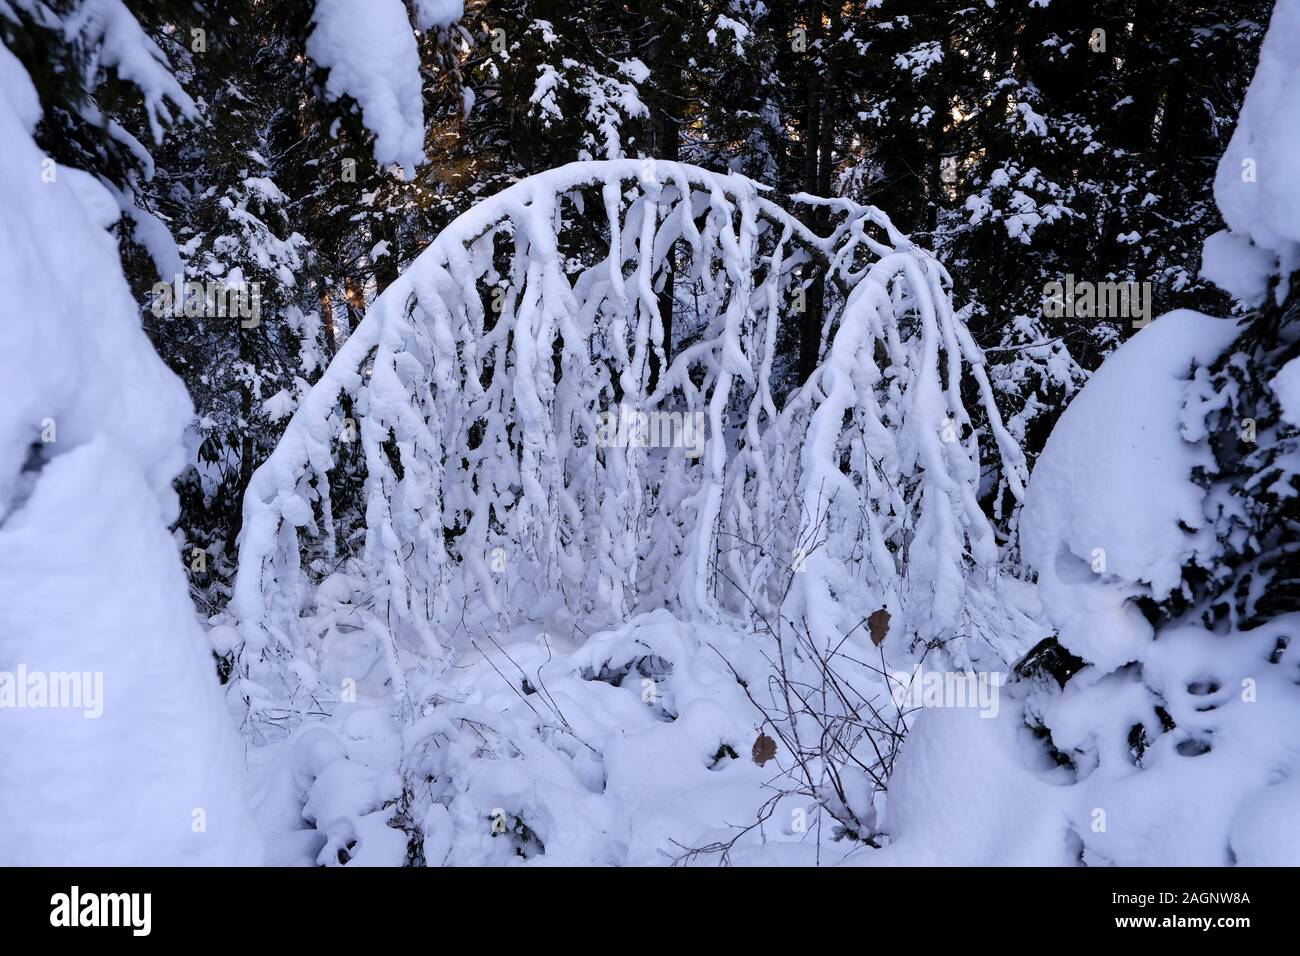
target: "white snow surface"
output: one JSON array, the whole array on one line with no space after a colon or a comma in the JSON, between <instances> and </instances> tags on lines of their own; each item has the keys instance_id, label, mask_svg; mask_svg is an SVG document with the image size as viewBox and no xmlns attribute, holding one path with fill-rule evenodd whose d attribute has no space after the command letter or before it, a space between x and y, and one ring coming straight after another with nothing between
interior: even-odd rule
<instances>
[{"instance_id":1,"label":"white snow surface","mask_svg":"<svg viewBox=\"0 0 1300 956\"><path fill-rule=\"evenodd\" d=\"M52 675L76 671L102 681L102 715L87 707L0 707L0 820L0 865L173 864L234 864L260 861L260 841L241 795L242 759L168 526L179 509L170 481L183 463L182 434L192 412L182 384L161 362L140 327L139 312L120 269L116 241L105 229L119 216L118 202L91 176L72 169L46 166L31 134L41 114L36 92L18 60L0 48L0 281L6 290L6 347L0 354L5 401L0 404L0 672Z\"/></svg>"},{"instance_id":2,"label":"white snow surface","mask_svg":"<svg viewBox=\"0 0 1300 956\"><path fill-rule=\"evenodd\" d=\"M793 795L782 798L764 823L759 809L776 791L765 787L793 767L784 747L763 767L751 755L763 721L727 665L761 688L768 667L753 636L718 625L687 623L659 610L584 639L544 627L521 628L497 646L487 641L462 653L443 677L427 679L439 703L405 729L393 716L390 700L362 695L325 721L302 724L288 740L251 751L258 792L256 813L268 833L270 861L286 865L338 864L342 847L347 866L401 865L406 843L388 821L401 789L398 765L425 781L416 797L426 865L663 865L675 861L717 864L717 851L691 858L691 850L736 839L730 859L740 864L833 862L865 849L858 841L832 838L830 825L819 826L816 802ZM807 815L807 830L791 827L797 810Z\"/></svg>"},{"instance_id":3,"label":"white snow surface","mask_svg":"<svg viewBox=\"0 0 1300 956\"><path fill-rule=\"evenodd\" d=\"M464 5L463 0L415 0L414 6L419 27L423 30L432 29L438 27L448 27L464 16Z\"/></svg>"},{"instance_id":4,"label":"white snow surface","mask_svg":"<svg viewBox=\"0 0 1300 956\"><path fill-rule=\"evenodd\" d=\"M1247 305L1256 306L1262 304L1267 293L1268 281L1277 264L1277 257L1271 250L1255 245L1245 235L1225 229L1216 232L1207 237L1203 245L1201 275Z\"/></svg>"},{"instance_id":5,"label":"white snow surface","mask_svg":"<svg viewBox=\"0 0 1300 956\"><path fill-rule=\"evenodd\" d=\"M408 179L413 178L415 167L423 163L424 116L418 47L402 0L318 0L312 16L313 28L305 46L310 59L329 72L324 92L331 100L349 96L360 106L365 127L375 134L374 157L381 165L402 165ZM420 16L449 13L444 7L427 14L422 4Z\"/></svg>"},{"instance_id":6,"label":"white snow surface","mask_svg":"<svg viewBox=\"0 0 1300 956\"><path fill-rule=\"evenodd\" d=\"M1285 364L1273 378L1271 386L1280 403L1282 418L1293 426L1300 427L1300 358L1296 358Z\"/></svg>"},{"instance_id":7,"label":"white snow surface","mask_svg":"<svg viewBox=\"0 0 1300 956\"><path fill-rule=\"evenodd\" d=\"M1017 745L1017 731L1022 725L1020 708L1006 709L993 719L984 719L973 709L933 709L923 710L910 731L892 777L885 821L891 843L880 850L856 855L850 862L858 865L953 866L1025 865L1057 866L1066 864L1065 816L1061 808L1061 791L1029 770Z\"/></svg>"}]
</instances>

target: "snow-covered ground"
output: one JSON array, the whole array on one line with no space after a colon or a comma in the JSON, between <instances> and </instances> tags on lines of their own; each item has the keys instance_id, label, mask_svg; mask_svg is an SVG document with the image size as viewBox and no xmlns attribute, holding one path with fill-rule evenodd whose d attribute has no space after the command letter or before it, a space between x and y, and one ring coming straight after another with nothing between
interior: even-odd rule
<instances>
[{"instance_id":1,"label":"snow-covered ground","mask_svg":"<svg viewBox=\"0 0 1300 956\"><path fill-rule=\"evenodd\" d=\"M771 731L759 706L776 709L763 687L770 674L771 641L736 628L682 621L660 610L588 637L527 626L497 642L485 635L453 660L446 673L422 691L437 703L404 728L385 704L365 699L339 707L329 719L305 723L288 739L251 750L257 816L269 838L271 860L284 864L336 863L341 847L350 865L399 865L406 859L407 841L384 827L394 804L416 806L423 861L429 865L493 865L528 861L543 865L659 865L672 863L827 864L880 852L849 836L806 790L799 766L782 740L768 757L755 747ZM874 819L873 789L865 775L845 774L845 792L861 819ZM401 770L422 792L403 796ZM889 695L877 694L875 706L897 714ZM904 705L903 726L917 713Z\"/></svg>"}]
</instances>

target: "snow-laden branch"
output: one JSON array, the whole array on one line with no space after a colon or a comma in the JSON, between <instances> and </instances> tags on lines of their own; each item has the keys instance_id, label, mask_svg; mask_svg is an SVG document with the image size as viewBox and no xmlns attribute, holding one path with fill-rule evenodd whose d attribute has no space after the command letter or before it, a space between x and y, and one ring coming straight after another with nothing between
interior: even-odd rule
<instances>
[{"instance_id":1,"label":"snow-laden branch","mask_svg":"<svg viewBox=\"0 0 1300 956\"><path fill-rule=\"evenodd\" d=\"M948 276L937 262L898 233L879 210L845 201L794 197L793 208L828 205L836 225L820 237L748 179L669 162L617 160L571 164L525 180L480 203L445 229L375 303L305 400L247 490L235 601L243 636L238 691L257 711L286 696L262 681L291 675L298 688L314 692L319 656L342 623L380 643L394 694L405 696L408 655L439 659L466 608L504 618L563 605L573 614L616 620L637 607L671 605L687 615L715 619L754 612L799 617L820 640L837 641L875 608L886 605L913 638L958 648L971 629L971 580L993 583L997 554L991 529L978 504L981 437L1016 497L1023 481L1023 458L998 418L979 352L951 308ZM781 325L798 320L813 267L829 274L825 362L777 408L773 367ZM364 550L352 553L345 516L334 514L330 476L357 458L364 466ZM961 402L964 377L971 376L984 413L973 420ZM674 275L672 343L666 343L663 308L668 274Z\"/></svg>"}]
</instances>

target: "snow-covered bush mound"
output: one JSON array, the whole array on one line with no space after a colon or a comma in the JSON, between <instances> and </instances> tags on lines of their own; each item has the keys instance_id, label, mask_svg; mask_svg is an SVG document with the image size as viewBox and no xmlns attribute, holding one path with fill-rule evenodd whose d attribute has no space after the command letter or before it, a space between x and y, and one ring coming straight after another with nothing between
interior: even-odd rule
<instances>
[{"instance_id":1,"label":"snow-covered bush mound","mask_svg":"<svg viewBox=\"0 0 1300 956\"><path fill-rule=\"evenodd\" d=\"M815 703L786 721L780 711L783 695L822 694L791 653L776 664L774 643L734 627L681 620L660 609L590 637L522 627L500 640L483 632L451 669L419 678L418 694L428 703L419 719L403 724L388 701L364 697L341 704L322 720L305 720L284 740L253 749L250 757L258 784L257 814L269 840L269 858L282 865L499 865L830 864L856 858L877 844L885 781L912 714L882 694L858 701L862 719L842 730ZM822 753L801 738L824 734L835 739L838 752ZM788 686L772 680L777 666L799 672ZM853 695L858 689L843 681L840 690ZM873 706L879 723L868 733Z\"/></svg>"},{"instance_id":2,"label":"snow-covered bush mound","mask_svg":"<svg viewBox=\"0 0 1300 956\"><path fill-rule=\"evenodd\" d=\"M1038 568L1043 611L1059 628L1059 644L1022 664L1024 720L1043 740L1036 760L1046 780L1068 783L1061 798L1068 822L1067 855L1089 864L1202 864L1300 861L1300 803L1294 802L1300 665L1293 639L1300 614L1283 615L1250 628L1209 619L1194 568L1215 566L1222 504L1241 506L1240 496L1215 494L1202 478L1218 469L1210 433L1238 430L1239 422L1206 424L1205 414L1222 403L1203 393L1206 372L1241 334L1236 322L1179 311L1162 317L1109 358L1062 417L1034 471L1025 508L1026 557Z\"/></svg>"},{"instance_id":3,"label":"snow-covered bush mound","mask_svg":"<svg viewBox=\"0 0 1300 956\"><path fill-rule=\"evenodd\" d=\"M1215 192L1230 228L1207 241L1204 273L1257 310L1239 322L1179 310L1161 317L1108 357L1059 420L1034 468L1021 517L1023 556L1037 572L1043 612L1058 631L1020 662L998 720L980 721L967 711L928 711L916 720L893 775L885 824L892 846L867 861L1116 865L1300 865L1300 640L1300 432L1294 415L1293 370L1300 354L1300 297L1290 281L1297 266L1300 185L1291 171L1300 122L1295 111L1300 67L1300 1L1279 0L1232 144L1221 163Z\"/></svg>"},{"instance_id":4,"label":"snow-covered bush mound","mask_svg":"<svg viewBox=\"0 0 1300 956\"><path fill-rule=\"evenodd\" d=\"M108 228L119 216L118 202L94 177L45 157L32 138L42 110L29 76L8 49L0 44L0 279L5 291L6 346L0 356L5 401L0 404L0 798L0 864L235 864L260 860L259 840L241 800L242 759L167 526L176 519L177 500L169 483L184 462L181 437L192 413L184 388L159 359L144 334ZM86 4L81 25L109 33L105 55L145 90L152 117L177 87L149 49L126 49L140 27L118 3Z\"/></svg>"},{"instance_id":5,"label":"snow-covered bush mound","mask_svg":"<svg viewBox=\"0 0 1300 956\"><path fill-rule=\"evenodd\" d=\"M1058 422L1031 477L1023 516L1026 558L1038 569L1044 613L1060 630L1020 664L996 720L983 721L972 711L927 710L918 717L893 775L885 828L893 842L889 850L867 862L974 864L1200 865L1297 863L1300 859L1300 722L1299 613L1282 614L1250 628L1202 625L1190 614L1161 626L1161 603L1186 590L1183 570L1216 549L1209 494L1193 477L1215 465L1205 430L1183 409L1198 377L1236 339L1236 323L1180 311L1162 317L1109 357Z\"/></svg>"},{"instance_id":6,"label":"snow-covered bush mound","mask_svg":"<svg viewBox=\"0 0 1300 956\"><path fill-rule=\"evenodd\" d=\"M1235 322L1180 310L1162 317L1107 358L1062 416L1037 461L1021 518L1022 554L1037 574L1043 608L1068 651L1110 669L1140 658L1154 630L1133 599L1143 597L1162 600L1181 584L1182 566L1198 554L1209 554L1214 535L1202 507L1204 491L1193 479L1194 470L1209 467L1213 460L1207 443L1186 441L1179 424L1191 367L1210 365L1239 333Z\"/></svg>"}]
</instances>

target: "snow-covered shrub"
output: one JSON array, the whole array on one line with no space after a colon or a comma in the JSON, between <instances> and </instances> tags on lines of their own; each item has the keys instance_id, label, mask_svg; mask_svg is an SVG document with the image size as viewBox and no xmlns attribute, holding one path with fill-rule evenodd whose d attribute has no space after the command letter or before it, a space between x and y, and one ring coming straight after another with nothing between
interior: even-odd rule
<instances>
[{"instance_id":1,"label":"snow-covered shrub","mask_svg":"<svg viewBox=\"0 0 1300 956\"><path fill-rule=\"evenodd\" d=\"M689 846L734 838L729 822L754 820L765 798L761 782L772 774L749 759L759 717L713 647L725 653L758 683L767 667L761 655L734 629L684 623L660 610L583 641L544 630L505 645L477 632L467 664L421 678L419 693L431 703L422 717L403 727L385 701L361 700L320 721L305 722L284 741L254 750L255 773L262 783L259 804L273 862L303 865L486 865L536 860L548 865L664 864L686 856ZM765 835L776 841L802 839L775 820Z\"/></svg>"},{"instance_id":2,"label":"snow-covered shrub","mask_svg":"<svg viewBox=\"0 0 1300 956\"><path fill-rule=\"evenodd\" d=\"M1068 573L1057 556L1054 573L1039 577L1047 610L1069 606L1060 641L1088 665L1070 678L1061 695L1031 695L1030 701L1054 751L1080 777L1111 777L1095 804L1109 812L1110 829L1080 828L1080 854L1086 862L1295 863L1300 857L1296 716L1300 711L1295 640L1300 621L1300 562L1294 542L1300 496L1300 425L1286 382L1300 352L1300 299L1292 283L1300 241L1300 193L1281 156L1294 146L1300 3L1285 0L1277 5L1233 139L1221 163L1215 193L1229 226L1228 241L1251 246L1250 261L1228 264L1221 243L1207 242L1205 271L1259 307L1240 324L1179 313L1162 316L1155 335L1137 339L1097 373L1128 374L1109 386L1113 402L1145 394L1140 420L1159 415L1138 441L1126 443L1111 421L1110 447L1143 468L1144 490L1133 490L1134 466L1088 454L1099 474L1128 487L1094 506L1111 528L1129 527L1122 539L1106 542L1095 527L1094 544L1106 548L1108 567L1084 585L1048 594ZM1266 166L1257 182L1241 174L1243 155L1258 157ZM1164 368L1188 377L1181 390L1161 381L1155 349ZM1043 550L1037 564L1049 564L1053 556ZM1024 515L1029 526L1036 491Z\"/></svg>"},{"instance_id":3,"label":"snow-covered shrub","mask_svg":"<svg viewBox=\"0 0 1300 956\"><path fill-rule=\"evenodd\" d=\"M791 654L786 678L817 686L817 669L833 663L852 694L879 704L889 698L885 670L925 659L944 667L998 669L1022 650L1032 625L1003 592L993 531L978 504L981 454L996 457L1010 494L1020 496L1024 460L1000 421L981 355L951 307L947 273L870 206L798 196L790 212L745 178L649 160L573 164L523 181L475 207L445 230L375 303L302 403L247 491L235 604L242 639L232 691L247 704L256 736L274 740L307 713L380 700L407 730L425 720L446 721L446 696L429 689L471 637L502 635L525 622L591 628L662 606L703 625L755 630L768 661ZM788 745L811 719L835 725L831 750L799 751L795 790L839 811L840 824L864 832L887 769L856 751L878 743L864 727L896 740L901 725L861 717L844 698L793 709L759 677L748 748L762 725ZM809 263L824 268L834 289L823 335L826 360L778 408L772 377L778 329L800 305ZM700 443L624 441L607 428L610 412L699 422ZM356 441L366 467L364 526L336 515L330 474ZM673 266L677 351L666 356L658 297ZM859 762L863 791L850 811L839 774L842 762ZM794 213L823 205L834 215L829 235L813 234ZM879 609L890 622L886 650L871 646L865 619ZM962 391L976 397L988 429L975 431ZM525 815L513 818L545 842L544 826Z\"/></svg>"},{"instance_id":4,"label":"snow-covered shrub","mask_svg":"<svg viewBox=\"0 0 1300 956\"><path fill-rule=\"evenodd\" d=\"M1240 322L1182 310L1163 315L1106 359L1059 420L1033 470L1021 518L1024 557L1036 569L1044 613L1058 631L1019 663L1002 719L983 723L957 713L929 712L917 721L898 762L886 825L894 844L881 861L1114 865L1294 865L1300 861L1300 589L1297 502L1300 498L1300 417L1295 386L1300 352L1300 298L1294 284L1300 246L1300 192L1282 156L1294 152L1300 41L1300 1L1277 3L1236 131L1220 166L1216 194L1229 228L1206 243L1204 273L1255 308ZM960 793L934 788L934 780L967 772L975 783ZM1259 179L1242 175L1244 158L1263 163Z\"/></svg>"},{"instance_id":5,"label":"snow-covered shrub","mask_svg":"<svg viewBox=\"0 0 1300 956\"><path fill-rule=\"evenodd\" d=\"M787 735L772 740L769 644L733 627L683 621L661 609L587 638L544 630L512 634L507 644L475 629L473 648L454 668L420 678L419 693L428 703L422 716L402 727L385 701L360 700L319 721L304 721L285 741L254 749L251 761L261 783L259 805L273 863L303 865L501 865L531 861L543 865L620 865L835 862L871 843L879 789L841 753L833 777L820 762L786 747Z\"/></svg>"},{"instance_id":6,"label":"snow-covered shrub","mask_svg":"<svg viewBox=\"0 0 1300 956\"><path fill-rule=\"evenodd\" d=\"M815 236L749 181L668 163L615 161L572 165L525 181L484 202L444 231L373 307L301 406L247 492L236 607L242 623L242 696L256 699L262 661L314 684L320 632L311 633L312 584L339 570L352 588L344 602L353 627L377 641L395 694L407 700L402 654L438 660L466 601L505 618L550 601L572 613L616 620L633 608L665 603L707 620L779 609L829 646L883 605L904 642L942 646L959 667L973 659L967 639L993 644L996 546L977 501L980 443L1003 459L1012 492L1019 493L1020 454L1000 423L978 351L950 308L943 268L897 233L878 210L837 201L840 220L829 237ZM816 257L844 288L843 307L827 319L827 362L777 410L769 383L777 326L798 296L793 269ZM328 477L339 448L355 436L367 465L365 548L358 561L340 568ZM601 414L619 407L700 417L707 427L698 461L684 448L601 441ZM685 251L692 335L668 364L655 294L675 243ZM993 434L973 434L960 392L968 375ZM578 248L596 238L593 211L606 223L596 256ZM652 382L652 352L664 371Z\"/></svg>"},{"instance_id":7,"label":"snow-covered shrub","mask_svg":"<svg viewBox=\"0 0 1300 956\"><path fill-rule=\"evenodd\" d=\"M1063 415L1039 458L1029 485L1022 523L1026 561L1037 570L1044 612L1058 632L1019 663L996 721L981 721L961 712L927 711L916 722L897 763L884 828L893 844L882 860L960 864L1200 865L1294 863L1300 856L1296 793L1299 701L1295 636L1300 619L1289 581L1294 565L1286 543L1289 505L1268 501L1295 496L1295 466L1244 472L1221 450L1233 446L1242 426L1219 417L1236 404L1232 387L1210 392L1216 369L1244 368L1252 359L1236 322L1184 311L1164 315L1108 357ZM1295 428L1273 419L1252 454L1270 460L1266 447L1294 447ZM970 785L960 791L935 787L935 780L963 774Z\"/></svg>"}]
</instances>

